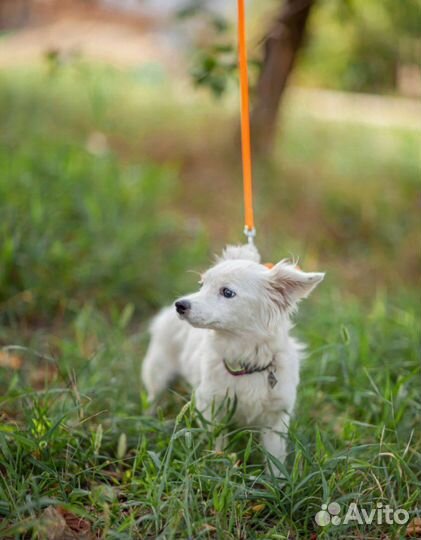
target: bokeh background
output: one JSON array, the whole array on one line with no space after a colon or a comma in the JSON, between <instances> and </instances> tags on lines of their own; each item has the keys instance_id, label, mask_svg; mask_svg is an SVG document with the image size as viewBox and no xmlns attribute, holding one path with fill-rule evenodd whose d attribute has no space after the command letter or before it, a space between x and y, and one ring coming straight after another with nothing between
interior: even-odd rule
<instances>
[{"instance_id":1,"label":"bokeh background","mask_svg":"<svg viewBox=\"0 0 421 540\"><path fill-rule=\"evenodd\" d=\"M226 244L244 241L235 32L235 2L163 0L0 0L0 336L1 438L14 450L2 454L3 495L0 512L9 531L32 531L42 510L53 500L86 510L89 498L93 528L117 531L129 519L127 511L112 507L110 520L105 517L104 494L90 487L130 481L125 476L143 430L155 444L144 459L165 451L169 436L165 424L143 424L144 397L138 379L139 363L147 342L146 322L159 307L197 286L197 275ZM318 427L332 441L327 454L355 442L371 444L366 457L369 468L372 448L390 432L391 453L405 445L420 414L418 378L421 201L420 148L421 120L421 10L417 0L320 0L311 4L277 113L253 132L257 243L265 261L298 256L303 269L327 272L327 279L303 308L297 330L314 351L304 373L299 407L301 422L298 431L311 449ZM259 78L264 66L265 36L271 36L286 7L281 1L248 1L250 72L253 104L260 100ZM406 502L414 492L416 464L399 471L386 469L378 482L366 478L368 497L378 497L378 485L389 486L391 473ZM298 506L285 512L286 501L276 501L288 528L310 531L309 518ZM171 512L157 503L155 518L148 522L151 539ZM343 471L344 491L358 490L360 480ZM92 465L82 485L70 476L86 463ZM183 401L168 400L166 412L171 417ZM219 528L220 508L207 519ZM68 444L74 449L73 460L63 453ZM317 495L320 485L308 484L309 492ZM121 461L109 464L116 451Z\"/></svg>"},{"instance_id":2,"label":"bokeh background","mask_svg":"<svg viewBox=\"0 0 421 540\"><path fill-rule=\"evenodd\" d=\"M238 122L239 110L235 50L235 4L178 1L152 2L147 0L59 1L2 0L0 13L1 39L2 235L1 297L5 320L50 320L89 301L105 309L111 304L132 304L138 316L145 315L192 282L184 270L209 263L209 255L221 249L226 242L242 242L242 192ZM254 158L258 244L266 259L275 260L289 255L298 256L306 268L327 270L330 283L346 294L372 295L375 290L402 288L415 284L420 271L418 243L420 208L419 179L420 71L419 9L415 2L318 2L312 7L303 44L282 101L272 155ZM279 2L249 2L251 85L255 86L262 54L262 41L278 16Z\"/></svg>"}]
</instances>

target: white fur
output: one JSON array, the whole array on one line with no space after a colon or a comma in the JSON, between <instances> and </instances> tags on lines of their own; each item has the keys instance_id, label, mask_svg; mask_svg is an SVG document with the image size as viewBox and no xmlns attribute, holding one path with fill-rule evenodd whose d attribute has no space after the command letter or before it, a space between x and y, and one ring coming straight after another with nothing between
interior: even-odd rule
<instances>
[{"instance_id":1,"label":"white fur","mask_svg":"<svg viewBox=\"0 0 421 540\"><path fill-rule=\"evenodd\" d=\"M260 256L254 246L228 246L217 263L202 276L202 287L198 292L182 298L191 302L191 308L184 316L178 316L173 306L161 311L151 324L151 341L142 368L142 378L150 400L154 401L173 378L180 374L195 388L197 408L211 421L211 411L216 411L227 395L232 401L235 395L237 403L233 419L240 425L261 428L263 447L280 461L284 461L286 449L285 437L290 417L293 411L299 379L299 366L304 346L290 335L291 327L290 316L299 300L307 296L324 277L324 273L304 273L286 261L282 261L270 269L260 264ZM269 370L235 377L226 370L223 362L224 357L233 368L241 361L260 367L273 363L271 368L277 380L273 389L268 381ZM237 294L234 298L225 298L220 292L226 286ZM225 440L219 439L218 446L222 449Z\"/></svg>"}]
</instances>

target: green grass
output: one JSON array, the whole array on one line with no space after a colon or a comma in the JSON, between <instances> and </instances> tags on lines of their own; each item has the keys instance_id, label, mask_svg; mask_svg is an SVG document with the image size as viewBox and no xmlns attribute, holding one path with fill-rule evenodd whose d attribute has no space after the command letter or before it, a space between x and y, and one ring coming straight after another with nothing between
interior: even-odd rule
<instances>
[{"instance_id":1,"label":"green grass","mask_svg":"<svg viewBox=\"0 0 421 540\"><path fill-rule=\"evenodd\" d=\"M302 304L295 333L309 344L309 356L303 367L296 413L291 428L284 484L263 474L262 450L250 431L233 431L229 449L223 455L212 452L212 437L202 428L185 388L178 385L164 398L157 416L148 416L139 378L140 361L147 345L146 320L158 307L196 284L197 277L185 270L202 270L226 238L237 240L241 211L233 178L238 166L223 147L217 127L232 125L228 112L194 98L197 112L162 87L150 89L134 75L110 74L77 65L52 78L40 72L0 76L1 143L0 148L0 345L0 538L45 538L44 508L58 505L85 519L103 538L219 538L223 539L404 538L405 526L379 524L318 527L313 518L323 503L336 501L345 506L354 501L368 510L379 502L407 510L412 518L420 513L421 440L416 428L421 421L419 342L419 313L413 227L419 223L414 197L417 187L416 136L412 133L320 124L290 112L285 122L280 153L271 166L260 171L257 206L263 234L260 240L266 254L302 253L306 266L328 271L328 278L310 300ZM107 134L107 147L93 154L86 142L93 130ZM208 139L197 139L207 126Z\"/></svg>"}]
</instances>

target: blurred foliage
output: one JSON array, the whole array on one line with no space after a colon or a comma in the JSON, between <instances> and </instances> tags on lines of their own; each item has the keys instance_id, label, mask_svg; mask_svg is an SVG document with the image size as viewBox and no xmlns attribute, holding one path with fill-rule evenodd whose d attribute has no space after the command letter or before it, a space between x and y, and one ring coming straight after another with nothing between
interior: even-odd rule
<instances>
[{"instance_id":1,"label":"blurred foliage","mask_svg":"<svg viewBox=\"0 0 421 540\"><path fill-rule=\"evenodd\" d=\"M222 95L226 90L230 79L237 68L237 63L233 55L233 48L229 45L214 45L198 51L195 64L191 71L191 75L195 84L201 86L209 87L213 94L218 97Z\"/></svg>"},{"instance_id":2,"label":"blurred foliage","mask_svg":"<svg viewBox=\"0 0 421 540\"><path fill-rule=\"evenodd\" d=\"M420 60L417 51L420 47L421 7L418 0L408 0L404 2L369 0L320 0L316 4L310 21L306 45L298 68L297 79L308 84L352 91L358 91L379 93L396 91L398 64L417 64Z\"/></svg>"},{"instance_id":3,"label":"blurred foliage","mask_svg":"<svg viewBox=\"0 0 421 540\"><path fill-rule=\"evenodd\" d=\"M51 70L51 57L41 71L2 74L0 81L0 112L3 120L0 138L0 213L0 305L3 322L55 320L89 302L105 311L132 303L137 315L142 317L196 283L196 277L184 270L208 264L207 234L215 246L241 241L242 202L239 148L232 149L232 115L226 108L192 92L187 101L160 79L147 80L139 70L129 73L91 66L78 57ZM355 125L327 124L302 115L301 107L284 113L282 143L277 143L273 162L256 166L255 204L258 230L268 232L259 236L259 246L269 259L298 253L309 268L329 268L331 277L346 284L346 288L362 294L397 283L411 287L420 267L415 247L420 224L418 139L415 132Z\"/></svg>"},{"instance_id":4,"label":"blurred foliage","mask_svg":"<svg viewBox=\"0 0 421 540\"><path fill-rule=\"evenodd\" d=\"M223 32L227 31L230 25L227 19L219 13L217 13L210 8L207 0L194 0L186 3L183 7L178 10L176 14L179 19L185 19L196 16L205 17L207 23L217 32Z\"/></svg>"},{"instance_id":5,"label":"blurred foliage","mask_svg":"<svg viewBox=\"0 0 421 540\"><path fill-rule=\"evenodd\" d=\"M0 86L2 123L0 150L0 239L0 305L1 321L9 323L23 318L33 323L75 311L87 301L107 311L111 299L115 306L133 305L140 316L176 294L171 276L180 272L188 261L206 255L204 236L199 228L192 227L169 208L169 202L177 191L178 173L175 163L171 167L146 161L124 164L118 160L103 133L89 130L81 137L57 130L53 101L58 88L51 76L47 76L40 89L33 80L33 92L20 94L18 85L13 88L2 82ZM102 116L109 103L96 94L94 116ZM77 77L78 83L83 78L87 89L91 83L83 72ZM66 113L71 115L75 112L70 108Z\"/></svg>"},{"instance_id":6,"label":"blurred foliage","mask_svg":"<svg viewBox=\"0 0 421 540\"><path fill-rule=\"evenodd\" d=\"M230 80L237 68L237 59L233 44L228 37L232 31L232 25L227 18L213 11L205 0L194 0L178 11L177 16L180 21L193 18L200 19L202 24L206 28L206 32L200 34L200 42L193 53L192 65L190 74L195 85L208 87L216 97L220 97L226 90Z\"/></svg>"},{"instance_id":7,"label":"blurred foliage","mask_svg":"<svg viewBox=\"0 0 421 540\"><path fill-rule=\"evenodd\" d=\"M319 0L314 5L308 27L306 42L300 57L294 77L303 84L353 91L380 93L394 92L397 88L397 69L400 64L420 64L420 52L421 5L418 0L407 0L403 2L391 0ZM182 18L189 17L201 18L207 26L205 37L201 33L192 60L192 76L195 83L209 88L215 96L220 96L226 89L230 79L235 79L237 66L235 25L217 15L212 14L206 3L194 1L180 14ZM265 0L265 2L250 2L249 31L253 45L249 51L251 67L259 66L261 62L257 45L271 28L272 21L281 13L282 0ZM255 80L256 69L251 78Z\"/></svg>"}]
</instances>

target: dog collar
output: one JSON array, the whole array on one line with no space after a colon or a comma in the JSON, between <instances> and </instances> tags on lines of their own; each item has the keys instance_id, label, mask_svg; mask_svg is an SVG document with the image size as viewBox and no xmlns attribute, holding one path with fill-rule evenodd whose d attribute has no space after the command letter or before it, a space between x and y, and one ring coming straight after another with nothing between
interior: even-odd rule
<instances>
[{"instance_id":1,"label":"dog collar","mask_svg":"<svg viewBox=\"0 0 421 540\"><path fill-rule=\"evenodd\" d=\"M268 381L272 389L278 382L272 370L269 370L273 365L273 360L267 365L263 367L251 366L247 363L240 362L240 367L237 369L231 367L225 358L223 358L223 363L226 370L233 376L239 376L250 375L256 373L263 372L269 369Z\"/></svg>"}]
</instances>

